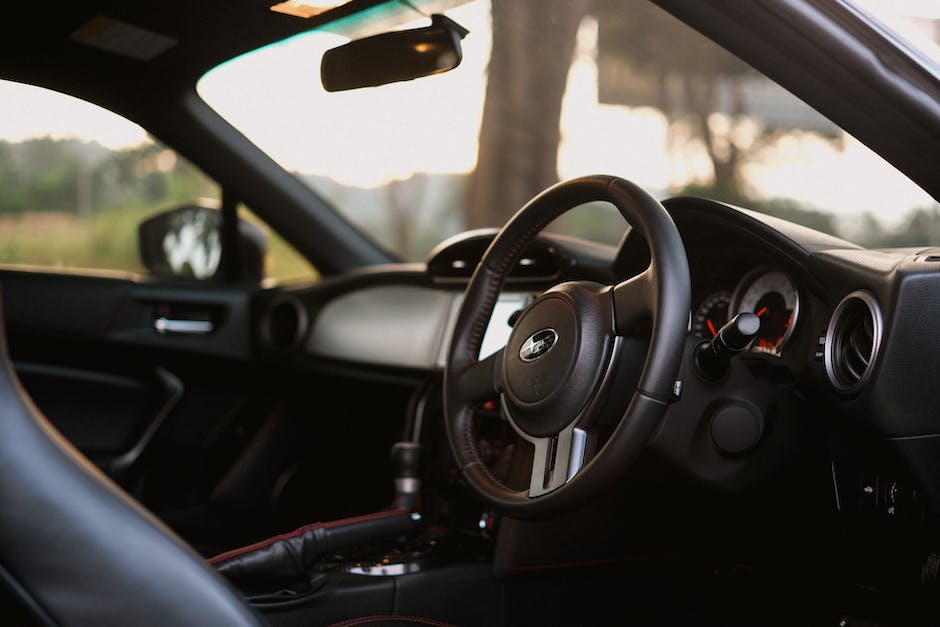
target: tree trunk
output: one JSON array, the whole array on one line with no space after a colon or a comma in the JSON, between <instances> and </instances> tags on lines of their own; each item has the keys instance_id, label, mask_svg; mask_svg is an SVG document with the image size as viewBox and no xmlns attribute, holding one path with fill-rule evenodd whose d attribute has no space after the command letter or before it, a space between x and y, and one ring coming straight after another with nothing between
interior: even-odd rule
<instances>
[{"instance_id":1,"label":"tree trunk","mask_svg":"<svg viewBox=\"0 0 940 627\"><path fill-rule=\"evenodd\" d=\"M694 129L701 138L713 168L712 188L720 191L724 194L737 195L741 194L740 175L740 151L735 143L733 135L735 123L744 113L744 103L742 89L738 78L728 78L732 102L732 109L729 113L731 127L726 134L719 134L714 131L709 123L709 117L716 109L715 100L719 77L715 75L695 76L686 73L683 77L683 83L687 106L694 121Z\"/></svg>"},{"instance_id":2,"label":"tree trunk","mask_svg":"<svg viewBox=\"0 0 940 627\"><path fill-rule=\"evenodd\" d=\"M560 113L579 25L588 5L587 0L492 0L493 39L479 143L477 164L468 189L466 224L469 229L501 225L533 196L558 180L557 155L560 136Z\"/></svg>"},{"instance_id":3,"label":"tree trunk","mask_svg":"<svg viewBox=\"0 0 940 627\"><path fill-rule=\"evenodd\" d=\"M412 233L417 229L411 216L414 208L410 198L407 198L408 192L416 182L414 178L407 181L395 181L386 186L385 191L387 206L391 215L391 223L393 242L393 249L402 252L406 258L410 259L413 253L412 248Z\"/></svg>"}]
</instances>

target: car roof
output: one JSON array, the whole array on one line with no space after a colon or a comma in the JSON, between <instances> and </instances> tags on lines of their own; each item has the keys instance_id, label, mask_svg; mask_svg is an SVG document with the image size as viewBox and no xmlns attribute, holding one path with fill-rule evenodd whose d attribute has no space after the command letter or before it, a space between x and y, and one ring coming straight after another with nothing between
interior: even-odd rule
<instances>
[{"instance_id":1,"label":"car roof","mask_svg":"<svg viewBox=\"0 0 940 627\"><path fill-rule=\"evenodd\" d=\"M28 81L96 100L96 84L113 84L116 79L157 81L161 84L192 84L207 70L224 61L247 51L383 3L379 0L355 0L318 16L305 19L270 10L269 0L242 0L235 2L223 0L135 0L131 2L116 2L112 0L75 0L53 6L42 3L20 5L18 11L25 12L25 19L7 20L0 38L0 75L6 78Z\"/></svg>"}]
</instances>

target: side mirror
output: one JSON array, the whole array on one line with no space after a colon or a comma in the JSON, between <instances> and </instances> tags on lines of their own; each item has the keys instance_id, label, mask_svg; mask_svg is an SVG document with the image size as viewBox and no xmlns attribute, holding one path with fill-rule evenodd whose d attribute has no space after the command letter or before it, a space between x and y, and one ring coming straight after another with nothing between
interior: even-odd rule
<instances>
[{"instance_id":1,"label":"side mirror","mask_svg":"<svg viewBox=\"0 0 940 627\"><path fill-rule=\"evenodd\" d=\"M431 26L414 29L389 32L353 41L328 51L323 55L321 63L321 80L325 89L330 92L376 86L394 82L405 81L450 70L458 66L462 59L461 40L470 32L444 15L436 14L431 16L432 22Z\"/></svg>"},{"instance_id":2,"label":"side mirror","mask_svg":"<svg viewBox=\"0 0 940 627\"><path fill-rule=\"evenodd\" d=\"M139 250L142 263L149 272L158 277L207 280L221 277L225 266L232 267L230 252L223 249L223 215L221 210L206 200L163 211L143 221L138 227ZM266 245L265 235L256 225L239 219L236 257L238 270L236 277L251 280L260 280L263 276L263 268Z\"/></svg>"}]
</instances>

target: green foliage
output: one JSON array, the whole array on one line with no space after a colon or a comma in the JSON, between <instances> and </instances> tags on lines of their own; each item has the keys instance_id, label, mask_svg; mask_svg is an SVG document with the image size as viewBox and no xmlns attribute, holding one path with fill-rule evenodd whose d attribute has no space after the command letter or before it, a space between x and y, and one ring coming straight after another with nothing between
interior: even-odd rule
<instances>
[{"instance_id":1,"label":"green foliage","mask_svg":"<svg viewBox=\"0 0 940 627\"><path fill-rule=\"evenodd\" d=\"M279 282L301 279L310 279L318 277L318 273L308 260L298 253L291 245L246 207L242 205L239 209L239 219L247 220L259 227L265 233L267 248L264 272L266 277L275 279Z\"/></svg>"},{"instance_id":2,"label":"green foliage","mask_svg":"<svg viewBox=\"0 0 940 627\"><path fill-rule=\"evenodd\" d=\"M160 144L148 142L123 150L111 151L94 142L46 137L15 143L0 141L0 263L65 269L74 268L143 272L138 250L137 225L149 215L203 197L218 197L217 185L191 164ZM304 259L279 237L269 233L268 276L280 280L314 276L315 272Z\"/></svg>"},{"instance_id":3,"label":"green foliage","mask_svg":"<svg viewBox=\"0 0 940 627\"><path fill-rule=\"evenodd\" d=\"M126 236L136 234L136 221L143 213L126 212L122 210L108 210L87 219L81 219L72 214L60 212L30 212L0 217L0 263L22 264L60 269L75 268L108 269L135 272L142 271L137 252L136 238Z\"/></svg>"}]
</instances>

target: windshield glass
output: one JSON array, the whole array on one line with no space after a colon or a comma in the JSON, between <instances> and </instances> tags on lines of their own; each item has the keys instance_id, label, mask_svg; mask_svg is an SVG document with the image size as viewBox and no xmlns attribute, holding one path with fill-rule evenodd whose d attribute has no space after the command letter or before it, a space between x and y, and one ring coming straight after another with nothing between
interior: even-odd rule
<instances>
[{"instance_id":1,"label":"windshield glass","mask_svg":"<svg viewBox=\"0 0 940 627\"><path fill-rule=\"evenodd\" d=\"M613 174L634 181L659 198L684 194L706 196L775 215L870 246L920 245L940 242L940 217L936 201L886 162L782 88L645 0L520 0L492 4L487 0L466 3L448 10L447 15L470 31L463 41L463 60L455 70L423 79L331 94L318 83L319 60L325 50L350 40L348 34L313 31L245 55L209 72L198 85L201 96L265 152L333 203L352 222L407 260L423 260L437 243L462 230L500 226L531 197L557 180L588 174ZM591 207L591 221L572 211L554 228L615 245L625 231L623 221L608 207ZM428 18L412 12L388 27L397 29L428 25Z\"/></svg>"}]
</instances>

